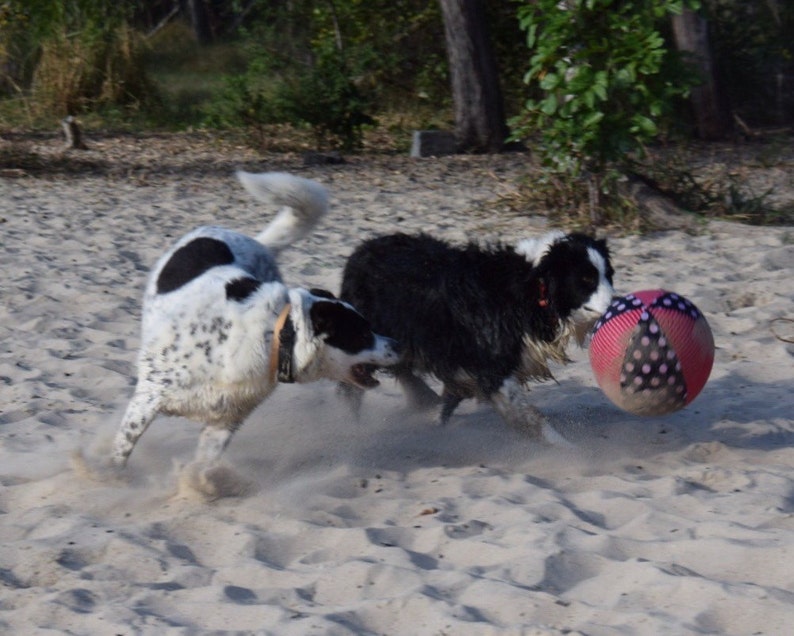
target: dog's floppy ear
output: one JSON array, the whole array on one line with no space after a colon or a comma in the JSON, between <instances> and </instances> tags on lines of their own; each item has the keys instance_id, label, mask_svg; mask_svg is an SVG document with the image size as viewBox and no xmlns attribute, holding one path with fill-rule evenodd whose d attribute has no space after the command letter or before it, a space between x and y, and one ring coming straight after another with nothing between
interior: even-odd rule
<instances>
[{"instance_id":1,"label":"dog's floppy ear","mask_svg":"<svg viewBox=\"0 0 794 636\"><path fill-rule=\"evenodd\" d=\"M331 335L335 332L336 328L340 321L344 308L338 303L332 302L319 301L312 304L310 311L310 317L314 334L318 335L322 334ZM312 294L317 295L313 289ZM330 299L334 299L332 295Z\"/></svg>"},{"instance_id":2,"label":"dog's floppy ear","mask_svg":"<svg viewBox=\"0 0 794 636\"><path fill-rule=\"evenodd\" d=\"M327 290L319 288L312 288L308 290L312 295L317 297L324 298L331 300L336 300L335 295L331 292Z\"/></svg>"},{"instance_id":3,"label":"dog's floppy ear","mask_svg":"<svg viewBox=\"0 0 794 636\"><path fill-rule=\"evenodd\" d=\"M372 332L368 321L354 309L341 301L318 300L311 305L309 315L314 335L322 338L327 345L341 350L349 354L355 354L367 349L372 349L375 343L375 336Z\"/></svg>"}]
</instances>

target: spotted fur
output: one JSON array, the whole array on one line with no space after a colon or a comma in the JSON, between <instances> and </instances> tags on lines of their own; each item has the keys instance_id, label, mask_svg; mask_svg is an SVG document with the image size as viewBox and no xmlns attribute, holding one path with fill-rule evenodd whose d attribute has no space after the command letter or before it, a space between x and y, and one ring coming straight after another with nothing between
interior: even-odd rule
<instances>
[{"instance_id":1,"label":"spotted fur","mask_svg":"<svg viewBox=\"0 0 794 636\"><path fill-rule=\"evenodd\" d=\"M283 173L238 174L242 184L259 200L283 207L274 219L255 239L221 227L200 227L182 238L162 256L151 272L144 295L137 385L113 443L112 463L123 467L142 434L158 414L182 416L203 423L195 458L200 462L216 462L236 430L281 381L304 383L326 378L365 388L373 385L372 368L394 364L399 358L394 340L373 333L367 321L350 305L325 292L287 287L283 282L274 255L309 231L327 211L327 193L319 183Z\"/></svg>"}]
</instances>

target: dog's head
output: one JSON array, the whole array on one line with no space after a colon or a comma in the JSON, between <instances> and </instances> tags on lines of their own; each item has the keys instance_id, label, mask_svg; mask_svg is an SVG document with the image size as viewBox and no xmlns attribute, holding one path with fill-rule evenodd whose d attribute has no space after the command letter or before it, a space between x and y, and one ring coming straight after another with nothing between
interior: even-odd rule
<instances>
[{"instance_id":1,"label":"dog's head","mask_svg":"<svg viewBox=\"0 0 794 636\"><path fill-rule=\"evenodd\" d=\"M522 241L516 248L533 266L532 281L538 288L538 304L553 312L559 320L571 322L580 343L599 316L605 312L612 300L614 270L611 264L606 241L594 239L583 234L566 234L556 231L539 238Z\"/></svg>"},{"instance_id":2,"label":"dog's head","mask_svg":"<svg viewBox=\"0 0 794 636\"><path fill-rule=\"evenodd\" d=\"M290 307L286 325L279 330L279 380L303 383L326 379L352 384L361 388L371 388L379 384L372 373L379 368L393 365L399 361L399 347L395 340L372 332L369 322L349 304L335 298L331 293L324 290L291 289L289 293Z\"/></svg>"}]
</instances>

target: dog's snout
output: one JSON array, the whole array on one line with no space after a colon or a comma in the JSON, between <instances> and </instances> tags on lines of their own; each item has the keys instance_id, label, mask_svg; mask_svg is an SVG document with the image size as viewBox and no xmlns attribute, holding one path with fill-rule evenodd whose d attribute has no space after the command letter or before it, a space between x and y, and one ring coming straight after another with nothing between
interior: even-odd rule
<instances>
[{"instance_id":1,"label":"dog's snout","mask_svg":"<svg viewBox=\"0 0 794 636\"><path fill-rule=\"evenodd\" d=\"M402 352L402 348L400 344L397 340L391 338L387 338L387 344L395 356L401 356Z\"/></svg>"},{"instance_id":2,"label":"dog's snout","mask_svg":"<svg viewBox=\"0 0 794 636\"><path fill-rule=\"evenodd\" d=\"M402 352L402 348L397 340L386 336L378 336L382 344L382 349L387 357L397 359L401 358Z\"/></svg>"}]
</instances>

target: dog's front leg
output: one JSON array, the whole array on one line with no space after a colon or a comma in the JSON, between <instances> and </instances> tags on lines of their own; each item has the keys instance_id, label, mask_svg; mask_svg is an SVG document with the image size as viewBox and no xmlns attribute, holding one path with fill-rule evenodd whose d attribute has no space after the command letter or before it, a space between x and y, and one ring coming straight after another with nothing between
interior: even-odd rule
<instances>
[{"instance_id":1,"label":"dog's front leg","mask_svg":"<svg viewBox=\"0 0 794 636\"><path fill-rule=\"evenodd\" d=\"M569 447L573 445L569 442L552 427L547 417L541 413L538 409L529 403L527 389L513 377L509 377L503 383L499 390L490 397L495 408L509 425L526 432L532 437L540 439L554 446Z\"/></svg>"},{"instance_id":2,"label":"dog's front leg","mask_svg":"<svg viewBox=\"0 0 794 636\"><path fill-rule=\"evenodd\" d=\"M442 395L442 407L438 416L438 424L444 426L448 423L451 416L456 408L462 402L463 397L453 392L449 391L445 385Z\"/></svg>"},{"instance_id":3,"label":"dog's front leg","mask_svg":"<svg viewBox=\"0 0 794 636\"><path fill-rule=\"evenodd\" d=\"M431 389L423 379L412 372L410 368L399 366L393 369L393 371L396 379L405 393L409 407L416 410L423 410L436 407L441 401L437 393Z\"/></svg>"},{"instance_id":4,"label":"dog's front leg","mask_svg":"<svg viewBox=\"0 0 794 636\"><path fill-rule=\"evenodd\" d=\"M111 461L113 465L119 468L124 467L137 442L159 411L159 396L156 390L139 384L130 402L114 439Z\"/></svg>"},{"instance_id":5,"label":"dog's front leg","mask_svg":"<svg viewBox=\"0 0 794 636\"><path fill-rule=\"evenodd\" d=\"M340 382L337 386L337 394L340 395L347 405L356 420L360 420L361 410L364 394L364 390L351 384L344 382Z\"/></svg>"}]
</instances>

